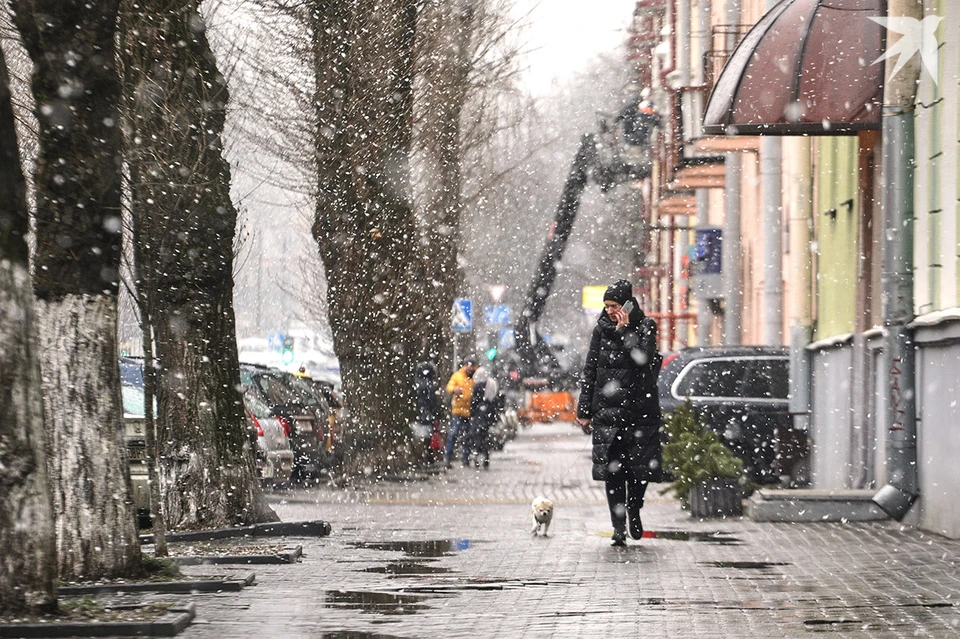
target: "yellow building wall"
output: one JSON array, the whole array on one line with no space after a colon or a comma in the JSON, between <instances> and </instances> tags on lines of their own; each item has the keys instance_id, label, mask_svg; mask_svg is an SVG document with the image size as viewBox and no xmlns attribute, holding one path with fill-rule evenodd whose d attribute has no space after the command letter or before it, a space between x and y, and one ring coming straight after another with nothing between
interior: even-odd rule
<instances>
[{"instance_id":1,"label":"yellow building wall","mask_svg":"<svg viewBox=\"0 0 960 639\"><path fill-rule=\"evenodd\" d=\"M858 247L857 246L858 191L857 161L859 144L856 137L822 137L817 140L815 147L816 168L815 177L816 204L814 210L815 229L816 293L816 323L815 340L853 332L855 328Z\"/></svg>"}]
</instances>

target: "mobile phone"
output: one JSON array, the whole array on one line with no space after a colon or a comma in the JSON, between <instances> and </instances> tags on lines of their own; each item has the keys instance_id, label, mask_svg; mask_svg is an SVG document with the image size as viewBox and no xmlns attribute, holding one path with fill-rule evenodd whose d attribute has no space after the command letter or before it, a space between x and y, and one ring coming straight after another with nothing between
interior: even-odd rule
<instances>
[{"instance_id":1,"label":"mobile phone","mask_svg":"<svg viewBox=\"0 0 960 639\"><path fill-rule=\"evenodd\" d=\"M625 314L629 315L634 309L634 305L632 300L627 300L621 309Z\"/></svg>"}]
</instances>

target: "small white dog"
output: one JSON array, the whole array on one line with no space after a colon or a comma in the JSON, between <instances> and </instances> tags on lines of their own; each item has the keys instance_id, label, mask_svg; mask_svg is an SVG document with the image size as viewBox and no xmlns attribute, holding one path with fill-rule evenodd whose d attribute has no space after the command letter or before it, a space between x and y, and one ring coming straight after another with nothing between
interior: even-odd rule
<instances>
[{"instance_id":1,"label":"small white dog","mask_svg":"<svg viewBox=\"0 0 960 639\"><path fill-rule=\"evenodd\" d=\"M534 499L531 507L534 523L531 533L536 537L539 533L542 526L543 536L547 536L547 532L551 522L553 514L553 502L541 496Z\"/></svg>"}]
</instances>

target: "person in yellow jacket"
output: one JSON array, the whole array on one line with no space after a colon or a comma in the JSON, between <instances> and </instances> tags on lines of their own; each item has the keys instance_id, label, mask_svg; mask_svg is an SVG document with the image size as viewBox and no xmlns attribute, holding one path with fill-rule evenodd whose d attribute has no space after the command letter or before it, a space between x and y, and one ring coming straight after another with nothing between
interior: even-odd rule
<instances>
[{"instance_id":1,"label":"person in yellow jacket","mask_svg":"<svg viewBox=\"0 0 960 639\"><path fill-rule=\"evenodd\" d=\"M458 437L466 437L469 431L470 415L470 407L474 382L472 378L478 367L477 361L473 358L467 358L460 369L455 372L448 381L446 388L447 393L451 395L451 425L446 444L444 461L447 467L451 467L451 462ZM465 458L462 462L466 465L469 460Z\"/></svg>"}]
</instances>

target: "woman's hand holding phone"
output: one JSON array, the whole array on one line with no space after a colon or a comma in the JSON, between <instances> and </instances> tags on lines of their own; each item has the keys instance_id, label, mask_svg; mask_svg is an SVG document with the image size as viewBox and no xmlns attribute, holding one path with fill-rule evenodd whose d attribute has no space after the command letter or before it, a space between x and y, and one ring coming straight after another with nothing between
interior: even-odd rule
<instances>
[{"instance_id":1,"label":"woman's hand holding phone","mask_svg":"<svg viewBox=\"0 0 960 639\"><path fill-rule=\"evenodd\" d=\"M616 311L617 325L618 329L623 327L629 325L629 316L634 308L633 300L627 300L623 306Z\"/></svg>"}]
</instances>

